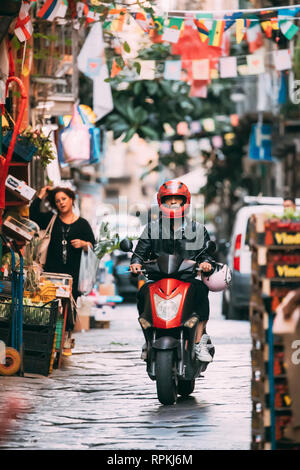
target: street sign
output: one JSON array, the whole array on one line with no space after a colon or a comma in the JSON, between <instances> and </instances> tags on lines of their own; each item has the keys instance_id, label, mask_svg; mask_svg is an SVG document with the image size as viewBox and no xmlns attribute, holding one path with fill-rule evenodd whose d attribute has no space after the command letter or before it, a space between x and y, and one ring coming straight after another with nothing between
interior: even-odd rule
<instances>
[{"instance_id":1,"label":"street sign","mask_svg":"<svg viewBox=\"0 0 300 470\"><path fill-rule=\"evenodd\" d=\"M272 161L271 138L272 126L268 124L253 124L251 130L249 148L249 158L261 161Z\"/></svg>"}]
</instances>

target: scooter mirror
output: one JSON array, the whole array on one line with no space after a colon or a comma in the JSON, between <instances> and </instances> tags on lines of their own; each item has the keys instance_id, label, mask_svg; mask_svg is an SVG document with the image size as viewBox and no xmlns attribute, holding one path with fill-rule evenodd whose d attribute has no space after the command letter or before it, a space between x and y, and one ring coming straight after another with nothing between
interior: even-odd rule
<instances>
[{"instance_id":1,"label":"scooter mirror","mask_svg":"<svg viewBox=\"0 0 300 470\"><path fill-rule=\"evenodd\" d=\"M120 246L120 250L125 251L123 252L128 252L132 251L133 247L133 245L132 241L126 238L122 240L121 239Z\"/></svg>"},{"instance_id":2,"label":"scooter mirror","mask_svg":"<svg viewBox=\"0 0 300 470\"><path fill-rule=\"evenodd\" d=\"M212 255L215 253L216 249L216 243L211 240L209 240L208 242L207 240L206 246L206 250L205 250L207 254Z\"/></svg>"}]
</instances>

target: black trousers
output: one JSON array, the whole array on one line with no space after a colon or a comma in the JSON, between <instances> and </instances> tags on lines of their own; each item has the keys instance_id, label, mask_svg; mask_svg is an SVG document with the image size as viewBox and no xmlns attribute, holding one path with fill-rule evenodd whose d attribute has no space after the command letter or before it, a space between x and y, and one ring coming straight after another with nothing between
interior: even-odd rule
<instances>
[{"instance_id":1,"label":"black trousers","mask_svg":"<svg viewBox=\"0 0 300 470\"><path fill-rule=\"evenodd\" d=\"M188 291L187 296L192 297L194 305L195 313L199 320L200 321L207 321L209 318L209 303L208 294L209 290L205 284L201 281L193 278L194 279L188 280L191 284ZM137 293L137 307L140 316L144 310L146 290L149 290L149 285L153 282L148 280Z\"/></svg>"}]
</instances>

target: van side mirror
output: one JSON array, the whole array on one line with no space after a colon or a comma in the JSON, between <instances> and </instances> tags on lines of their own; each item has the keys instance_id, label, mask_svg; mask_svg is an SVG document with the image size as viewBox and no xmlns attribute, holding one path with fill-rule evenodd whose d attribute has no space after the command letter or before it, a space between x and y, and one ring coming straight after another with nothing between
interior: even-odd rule
<instances>
[{"instance_id":1,"label":"van side mirror","mask_svg":"<svg viewBox=\"0 0 300 470\"><path fill-rule=\"evenodd\" d=\"M122 240L121 239L120 246L120 250L124 251L125 252L131 252L133 248L133 244L132 241L127 238L126 238Z\"/></svg>"}]
</instances>

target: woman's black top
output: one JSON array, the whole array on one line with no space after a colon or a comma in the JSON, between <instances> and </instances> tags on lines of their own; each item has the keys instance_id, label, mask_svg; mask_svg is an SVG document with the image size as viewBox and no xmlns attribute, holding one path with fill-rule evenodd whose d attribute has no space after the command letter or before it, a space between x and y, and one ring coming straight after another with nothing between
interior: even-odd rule
<instances>
[{"instance_id":1,"label":"woman's black top","mask_svg":"<svg viewBox=\"0 0 300 470\"><path fill-rule=\"evenodd\" d=\"M74 248L71 244L71 240L78 239L90 242L94 245L95 239L93 232L89 223L84 218L80 217L72 224L65 224L57 217L54 224L48 249L46 262L44 268L45 272L70 274L73 278L73 296L75 301L80 294L78 291L78 281L82 248ZM40 229L44 230L48 225L53 215L53 212L41 212L40 207L41 199L37 198L31 203L29 217L39 225ZM66 264L63 264L63 247L62 243L64 236L67 242L67 249Z\"/></svg>"}]
</instances>

